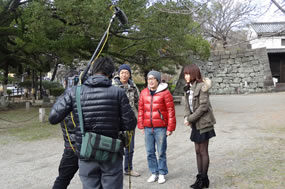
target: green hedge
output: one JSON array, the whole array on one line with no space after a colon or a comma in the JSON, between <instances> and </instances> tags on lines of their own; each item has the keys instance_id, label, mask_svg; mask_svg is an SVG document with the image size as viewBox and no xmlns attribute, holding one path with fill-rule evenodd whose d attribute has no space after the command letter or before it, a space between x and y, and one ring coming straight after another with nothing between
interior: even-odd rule
<instances>
[{"instance_id":1,"label":"green hedge","mask_svg":"<svg viewBox=\"0 0 285 189\"><path fill-rule=\"evenodd\" d=\"M145 84L143 83L136 83L137 88L138 86L139 91L141 91L145 88Z\"/></svg>"},{"instance_id":2,"label":"green hedge","mask_svg":"<svg viewBox=\"0 0 285 189\"><path fill-rule=\"evenodd\" d=\"M42 80L42 85L44 89L61 88L63 87L60 83L51 81L44 80L43 82Z\"/></svg>"},{"instance_id":3,"label":"green hedge","mask_svg":"<svg viewBox=\"0 0 285 189\"><path fill-rule=\"evenodd\" d=\"M57 88L53 88L49 89L50 91L50 93L51 95L56 97L61 95L65 90L63 87L59 87Z\"/></svg>"},{"instance_id":4,"label":"green hedge","mask_svg":"<svg viewBox=\"0 0 285 189\"><path fill-rule=\"evenodd\" d=\"M63 86L60 83L51 81L44 80L43 82L42 80L42 85L44 89L51 89L56 88L60 88ZM26 88L31 89L32 87L32 82L31 80L27 80L23 82L18 83L20 84L18 85L23 88ZM39 83L37 83L38 85L39 87Z\"/></svg>"},{"instance_id":5,"label":"green hedge","mask_svg":"<svg viewBox=\"0 0 285 189\"><path fill-rule=\"evenodd\" d=\"M12 90L8 89L7 88L7 93L9 97L12 93Z\"/></svg>"},{"instance_id":6,"label":"green hedge","mask_svg":"<svg viewBox=\"0 0 285 189\"><path fill-rule=\"evenodd\" d=\"M177 86L173 84L169 84L169 89L171 93L172 95L174 91L176 87Z\"/></svg>"},{"instance_id":7,"label":"green hedge","mask_svg":"<svg viewBox=\"0 0 285 189\"><path fill-rule=\"evenodd\" d=\"M30 80L25 80L24 82L20 82L18 85L23 88L26 88L31 89L32 87L32 81Z\"/></svg>"}]
</instances>

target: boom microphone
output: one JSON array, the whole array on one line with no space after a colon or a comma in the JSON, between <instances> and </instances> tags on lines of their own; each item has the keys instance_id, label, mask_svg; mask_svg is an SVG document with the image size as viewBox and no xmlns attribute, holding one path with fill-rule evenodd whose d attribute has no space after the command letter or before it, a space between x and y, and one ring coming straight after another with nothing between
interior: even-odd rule
<instances>
[{"instance_id":1,"label":"boom microphone","mask_svg":"<svg viewBox=\"0 0 285 189\"><path fill-rule=\"evenodd\" d=\"M115 7L116 12L116 16L117 16L121 24L124 25L128 23L128 19L124 12L118 7Z\"/></svg>"}]
</instances>

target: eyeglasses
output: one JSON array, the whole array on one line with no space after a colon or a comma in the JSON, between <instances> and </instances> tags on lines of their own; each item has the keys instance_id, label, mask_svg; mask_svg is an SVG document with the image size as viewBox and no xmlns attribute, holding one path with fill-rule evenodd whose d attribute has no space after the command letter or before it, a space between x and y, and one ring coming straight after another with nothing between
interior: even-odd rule
<instances>
[{"instance_id":1,"label":"eyeglasses","mask_svg":"<svg viewBox=\"0 0 285 189\"><path fill-rule=\"evenodd\" d=\"M149 78L146 80L151 81L153 81L157 79L155 78Z\"/></svg>"}]
</instances>

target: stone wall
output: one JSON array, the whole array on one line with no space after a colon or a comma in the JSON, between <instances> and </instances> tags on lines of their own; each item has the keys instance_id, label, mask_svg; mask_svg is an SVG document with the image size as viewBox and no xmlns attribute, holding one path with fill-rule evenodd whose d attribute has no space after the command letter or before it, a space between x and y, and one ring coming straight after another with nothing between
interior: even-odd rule
<instances>
[{"instance_id":1,"label":"stone wall","mask_svg":"<svg viewBox=\"0 0 285 189\"><path fill-rule=\"evenodd\" d=\"M273 85L272 76L266 49L264 47L260 49L247 49L243 50L221 51L213 51L207 62L198 61L194 62L199 66L204 77L209 77L212 81L212 85L211 94L234 94L251 93L255 93L268 92L273 91ZM184 82L181 81L177 83L177 90L175 95L179 95L183 94L182 86Z\"/></svg>"}]
</instances>

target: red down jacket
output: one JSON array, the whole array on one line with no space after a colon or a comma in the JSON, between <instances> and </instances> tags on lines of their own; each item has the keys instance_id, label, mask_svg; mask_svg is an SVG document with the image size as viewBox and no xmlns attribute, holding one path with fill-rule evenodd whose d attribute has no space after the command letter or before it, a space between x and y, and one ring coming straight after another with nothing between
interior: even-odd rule
<instances>
[{"instance_id":1,"label":"red down jacket","mask_svg":"<svg viewBox=\"0 0 285 189\"><path fill-rule=\"evenodd\" d=\"M163 83L160 83L154 95L152 96L148 88L146 88L141 92L139 100L138 115L138 128L140 129L144 129L144 127L167 127L167 130L171 132L175 130L176 126L175 108L174 105L173 98L169 90L167 90L167 84Z\"/></svg>"}]
</instances>

